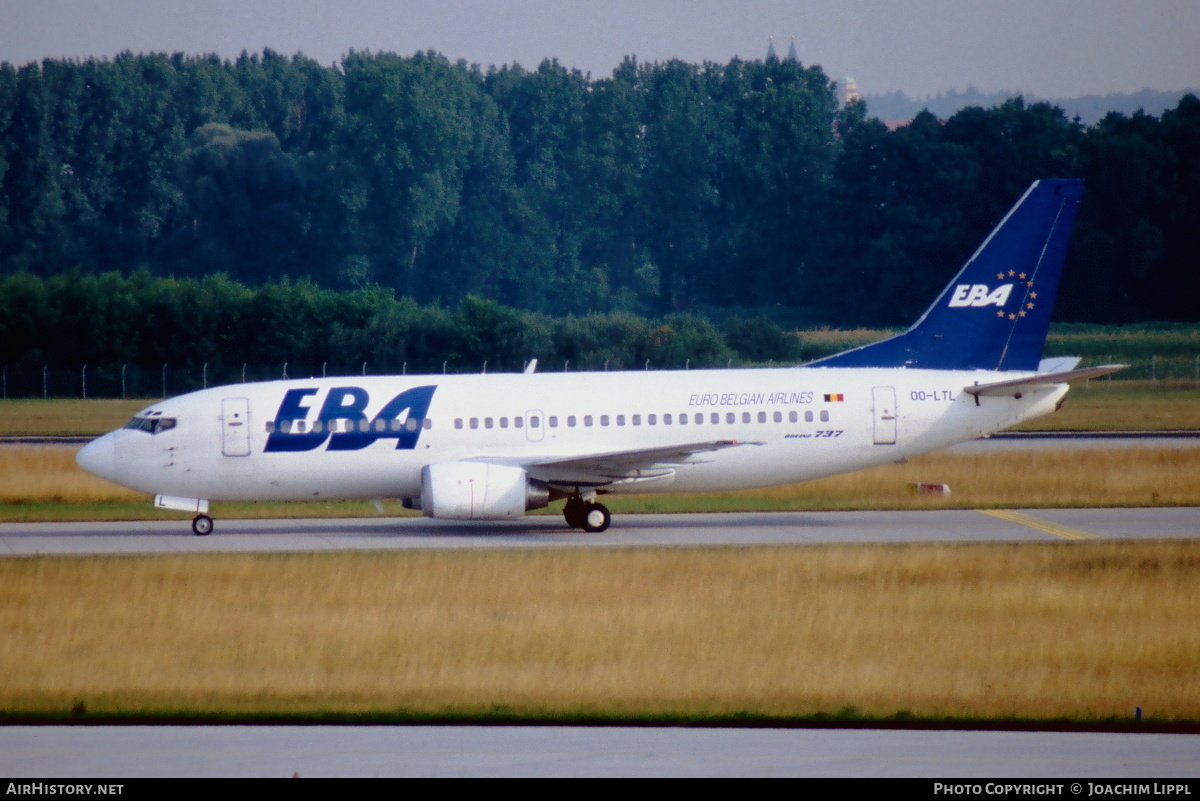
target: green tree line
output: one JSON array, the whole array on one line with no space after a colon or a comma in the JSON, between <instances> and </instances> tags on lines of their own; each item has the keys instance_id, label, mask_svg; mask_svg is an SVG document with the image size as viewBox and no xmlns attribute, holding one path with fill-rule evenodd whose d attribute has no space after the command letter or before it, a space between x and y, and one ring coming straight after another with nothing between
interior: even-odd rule
<instances>
[{"instance_id":1,"label":"green tree line","mask_svg":"<svg viewBox=\"0 0 1200 801\"><path fill-rule=\"evenodd\" d=\"M650 319L622 311L549 317L469 295L454 307L421 306L380 286L348 291L321 288L311 281L284 279L249 287L222 275L194 278L155 277L144 271L125 277L118 273L84 274L77 271L45 279L25 273L0 276L0 354L5 396L141 397L167 395L237 381L328 375L518 371L536 357L540 371L716 368L752 364L795 364L887 337L894 329L785 331L764 316L727 316L717 323L683 312ZM1080 355L1090 364L1116 361L1136 365L1120 378L1190 378L1200 375L1200 327L1193 323L1161 323L1124 326L1062 323L1052 326L1046 355Z\"/></svg>"},{"instance_id":2,"label":"green tree line","mask_svg":"<svg viewBox=\"0 0 1200 801\"><path fill-rule=\"evenodd\" d=\"M623 311L553 318L469 295L454 307L424 306L379 287L345 291L322 288L308 280L268 282L252 288L220 275L197 278L157 278L143 271L126 278L115 272L92 275L75 272L44 279L24 273L0 277L0 364L5 365L11 396L38 395L43 366L77 375L83 364L112 378L123 364L148 372L137 391L157 392L159 366L187 370L192 382L199 384L203 367L209 384L239 381L244 364L249 379L280 378L285 362L291 376L360 374L368 366L372 374L501 371L520 371L532 357L539 359L542 370L579 370L722 367L735 363L798 360L806 357L798 339L761 317L728 317L718 326L699 316L679 313L648 320Z\"/></svg>"},{"instance_id":3,"label":"green tree line","mask_svg":"<svg viewBox=\"0 0 1200 801\"><path fill-rule=\"evenodd\" d=\"M1112 114L1086 127L1051 105L1014 98L992 108L967 108L942 121L921 112L905 127L890 131L859 102L839 109L833 84L820 69L790 60L640 63L630 57L608 77L595 79L548 60L532 71L515 65L484 70L428 51L410 56L352 52L333 66L268 50L234 59L158 54L0 66L0 274L52 277L76 271L82 275L175 276L207 291L292 291L309 285L346 291L348 308L377 291L413 302L412 308L454 308L473 297L548 317L685 314L712 320L763 316L785 324L892 325L911 322L1034 178L1078 175L1088 182L1056 316L1075 321L1194 320L1200 280L1200 100L1189 94L1162 116ZM197 298L186 314L228 315L222 300Z\"/></svg>"}]
</instances>

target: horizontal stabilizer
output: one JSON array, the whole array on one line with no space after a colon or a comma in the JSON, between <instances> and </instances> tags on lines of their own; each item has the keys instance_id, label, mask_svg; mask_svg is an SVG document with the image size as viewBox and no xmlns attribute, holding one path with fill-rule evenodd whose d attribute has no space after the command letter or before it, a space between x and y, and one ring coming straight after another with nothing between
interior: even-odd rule
<instances>
[{"instance_id":1,"label":"horizontal stabilizer","mask_svg":"<svg viewBox=\"0 0 1200 801\"><path fill-rule=\"evenodd\" d=\"M976 396L1009 396L1015 391L1047 388L1073 380L1093 378L1109 374L1127 368L1129 365L1111 364L1081 369L1050 373L1042 373L1024 378L985 384L977 384L965 387L963 391Z\"/></svg>"}]
</instances>

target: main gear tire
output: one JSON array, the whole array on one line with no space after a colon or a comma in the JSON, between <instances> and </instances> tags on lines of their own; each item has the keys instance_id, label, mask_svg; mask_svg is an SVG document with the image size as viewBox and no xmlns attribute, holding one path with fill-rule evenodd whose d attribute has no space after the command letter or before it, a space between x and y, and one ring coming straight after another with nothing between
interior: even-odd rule
<instances>
[{"instance_id":1,"label":"main gear tire","mask_svg":"<svg viewBox=\"0 0 1200 801\"><path fill-rule=\"evenodd\" d=\"M585 532L592 533L597 533L605 531L609 526L611 522L611 514L607 508L602 504L598 503L590 503L586 505L582 528Z\"/></svg>"}]
</instances>

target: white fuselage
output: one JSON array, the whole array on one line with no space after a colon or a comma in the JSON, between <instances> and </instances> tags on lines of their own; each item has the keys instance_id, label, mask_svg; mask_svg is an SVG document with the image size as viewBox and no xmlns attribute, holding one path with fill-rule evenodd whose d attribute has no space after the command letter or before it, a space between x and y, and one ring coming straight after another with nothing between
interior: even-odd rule
<instances>
[{"instance_id":1,"label":"white fuselage","mask_svg":"<svg viewBox=\"0 0 1200 801\"><path fill-rule=\"evenodd\" d=\"M132 427L115 431L88 445L88 469L127 487L153 494L216 500L284 500L418 497L423 467L432 464L476 460L527 467L529 475L569 483L570 475L541 475L552 460L721 440L746 443L698 454L642 480L618 480L600 489L609 492L687 492L742 489L805 481L902 459L978 437L1053 411L1067 390L1066 384L1000 397L974 398L963 387L1031 374L891 368L785 368L777 369L360 377L341 377L221 386L153 404L138 417L175 420L174 426L156 432ZM398 396L417 387L434 387L426 413L416 432L407 429L406 412L384 421L375 419ZM332 449L333 437L364 430L379 436L352 449ZM268 449L272 438L305 437L297 450ZM329 414L331 393L345 417Z\"/></svg>"}]
</instances>

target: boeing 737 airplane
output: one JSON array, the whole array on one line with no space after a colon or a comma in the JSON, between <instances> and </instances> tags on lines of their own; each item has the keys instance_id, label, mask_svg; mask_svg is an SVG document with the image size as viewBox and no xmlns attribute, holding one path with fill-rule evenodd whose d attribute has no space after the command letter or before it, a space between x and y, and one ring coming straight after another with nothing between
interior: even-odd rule
<instances>
[{"instance_id":1,"label":"boeing 737 airplane","mask_svg":"<svg viewBox=\"0 0 1200 801\"><path fill-rule=\"evenodd\" d=\"M118 484L153 495L156 508L194 512L193 531L202 536L213 529L209 501L403 498L403 505L435 518L482 520L513 519L563 498L566 523L592 533L607 529L612 516L598 498L604 494L735 490L804 481L904 459L995 432L1056 410L1068 389L1067 381L1114 372L1119 364L1074 370L1079 359L1042 360L1043 345L1082 186L1079 180L1035 181L920 319L903 334L797 367L771 369L499 374L321 378L221 386L154 403L124 426L84 446L76 457L81 468Z\"/></svg>"}]
</instances>

